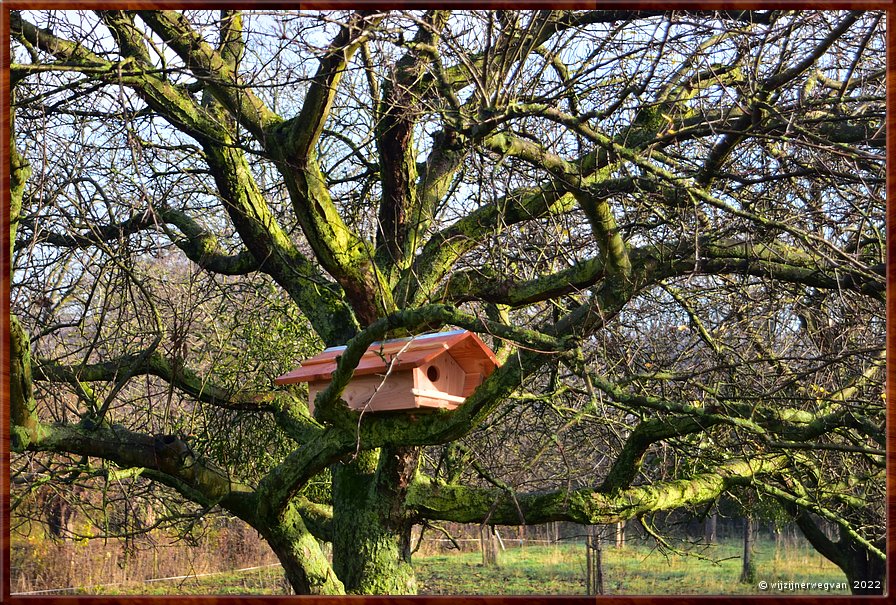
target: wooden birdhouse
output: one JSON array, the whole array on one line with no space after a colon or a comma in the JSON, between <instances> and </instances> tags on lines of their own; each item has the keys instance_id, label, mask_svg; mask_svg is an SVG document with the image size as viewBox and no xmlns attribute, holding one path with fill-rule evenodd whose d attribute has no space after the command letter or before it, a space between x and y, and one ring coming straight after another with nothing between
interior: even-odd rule
<instances>
[{"instance_id":1,"label":"wooden birdhouse","mask_svg":"<svg viewBox=\"0 0 896 605\"><path fill-rule=\"evenodd\" d=\"M350 408L367 412L427 408L455 409L498 367L495 355L477 335L469 331L458 330L373 343L363 355L342 395ZM313 411L315 397L328 386L344 346L329 348L302 363L300 367L275 379L275 383L281 385L303 382L309 382L309 408Z\"/></svg>"}]
</instances>

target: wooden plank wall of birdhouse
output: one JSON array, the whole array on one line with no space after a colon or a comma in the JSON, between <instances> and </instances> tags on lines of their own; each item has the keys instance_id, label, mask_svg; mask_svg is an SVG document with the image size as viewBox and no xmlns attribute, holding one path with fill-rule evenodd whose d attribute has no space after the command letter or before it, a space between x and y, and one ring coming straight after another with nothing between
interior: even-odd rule
<instances>
[{"instance_id":1,"label":"wooden plank wall of birdhouse","mask_svg":"<svg viewBox=\"0 0 896 605\"><path fill-rule=\"evenodd\" d=\"M384 382L384 375L376 374L361 376L354 376L343 392L342 397L352 410L378 411L383 410L412 409L417 407L413 393L414 381L410 371L392 372ZM313 402L318 393L325 389L329 385L329 380L309 384L309 409L313 415Z\"/></svg>"},{"instance_id":2,"label":"wooden plank wall of birdhouse","mask_svg":"<svg viewBox=\"0 0 896 605\"><path fill-rule=\"evenodd\" d=\"M448 395L434 396L429 396L424 393L434 393L429 391L418 391L415 396L415 403L418 408L427 408L431 409L435 408L439 409L454 410L463 403L463 398Z\"/></svg>"},{"instance_id":3,"label":"wooden plank wall of birdhouse","mask_svg":"<svg viewBox=\"0 0 896 605\"><path fill-rule=\"evenodd\" d=\"M455 361L449 353L445 352L434 359L430 363L421 365L413 370L415 387L419 390L445 393L454 396L462 396L464 386L465 372Z\"/></svg>"},{"instance_id":4,"label":"wooden plank wall of birdhouse","mask_svg":"<svg viewBox=\"0 0 896 605\"><path fill-rule=\"evenodd\" d=\"M466 372L462 390L460 395L465 398L471 395L483 382L485 377L480 373L467 373Z\"/></svg>"},{"instance_id":5,"label":"wooden plank wall of birdhouse","mask_svg":"<svg viewBox=\"0 0 896 605\"><path fill-rule=\"evenodd\" d=\"M453 358L466 374L464 384L460 396L467 397L472 394L478 387L494 370L496 366L493 355L483 351L473 338L468 338L452 347L450 352Z\"/></svg>"}]
</instances>

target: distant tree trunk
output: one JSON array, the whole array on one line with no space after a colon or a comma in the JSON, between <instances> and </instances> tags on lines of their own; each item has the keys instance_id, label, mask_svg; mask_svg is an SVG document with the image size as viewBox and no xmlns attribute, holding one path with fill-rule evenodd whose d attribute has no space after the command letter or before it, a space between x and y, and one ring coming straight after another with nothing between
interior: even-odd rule
<instances>
[{"instance_id":1,"label":"distant tree trunk","mask_svg":"<svg viewBox=\"0 0 896 605\"><path fill-rule=\"evenodd\" d=\"M787 530L786 537L785 545L789 547L794 547L797 545L798 539L800 535L798 526L792 524L789 525Z\"/></svg>"},{"instance_id":2,"label":"distant tree trunk","mask_svg":"<svg viewBox=\"0 0 896 605\"><path fill-rule=\"evenodd\" d=\"M780 557L781 552L783 545L783 528L776 525L773 528L774 533L775 545L775 560L777 561Z\"/></svg>"},{"instance_id":3,"label":"distant tree trunk","mask_svg":"<svg viewBox=\"0 0 896 605\"><path fill-rule=\"evenodd\" d=\"M602 562L601 541L599 532L595 530L594 526L589 526L586 538L586 591L588 595L600 595L604 594L602 566Z\"/></svg>"},{"instance_id":4,"label":"distant tree trunk","mask_svg":"<svg viewBox=\"0 0 896 605\"><path fill-rule=\"evenodd\" d=\"M500 547L501 552L505 552L506 551L506 547L502 538L499 532L495 526L494 531L494 535L497 540L497 542Z\"/></svg>"},{"instance_id":5,"label":"distant tree trunk","mask_svg":"<svg viewBox=\"0 0 896 605\"><path fill-rule=\"evenodd\" d=\"M716 544L717 540L718 511L714 508L712 514L705 519L705 542L709 544Z\"/></svg>"},{"instance_id":6,"label":"distant tree trunk","mask_svg":"<svg viewBox=\"0 0 896 605\"><path fill-rule=\"evenodd\" d=\"M74 510L70 503L60 494L50 490L43 499L49 534L55 539L63 539L71 537L73 526Z\"/></svg>"},{"instance_id":7,"label":"distant tree trunk","mask_svg":"<svg viewBox=\"0 0 896 605\"><path fill-rule=\"evenodd\" d=\"M625 532L626 523L623 519L623 521L618 521L615 526L616 533L615 536L615 545L617 549L621 549L625 547L625 539L626 541Z\"/></svg>"},{"instance_id":8,"label":"distant tree trunk","mask_svg":"<svg viewBox=\"0 0 896 605\"><path fill-rule=\"evenodd\" d=\"M754 524L752 516L748 514L745 518L743 540L743 564L742 573L740 579L740 583L750 584L755 582L755 563L753 559L754 539L753 540Z\"/></svg>"},{"instance_id":9,"label":"distant tree trunk","mask_svg":"<svg viewBox=\"0 0 896 605\"><path fill-rule=\"evenodd\" d=\"M142 518L144 528L150 528L154 526L156 522L156 515L154 507L151 502L143 502L142 513Z\"/></svg>"},{"instance_id":10,"label":"distant tree trunk","mask_svg":"<svg viewBox=\"0 0 896 605\"><path fill-rule=\"evenodd\" d=\"M482 524L479 529L480 533L480 540L482 556L482 564L486 567L495 567L499 566L498 553L498 545L494 527Z\"/></svg>"},{"instance_id":11,"label":"distant tree trunk","mask_svg":"<svg viewBox=\"0 0 896 605\"><path fill-rule=\"evenodd\" d=\"M49 500L47 514L49 533L55 538L64 538L67 534L68 524L66 518L68 512L66 504L62 498L54 494L54 496Z\"/></svg>"}]
</instances>

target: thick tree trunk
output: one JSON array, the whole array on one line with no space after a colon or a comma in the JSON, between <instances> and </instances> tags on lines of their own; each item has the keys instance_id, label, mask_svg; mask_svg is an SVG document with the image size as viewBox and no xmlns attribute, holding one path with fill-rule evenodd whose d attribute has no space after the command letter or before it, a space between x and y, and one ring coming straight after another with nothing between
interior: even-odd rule
<instances>
[{"instance_id":1,"label":"thick tree trunk","mask_svg":"<svg viewBox=\"0 0 896 605\"><path fill-rule=\"evenodd\" d=\"M821 530L818 524L807 511L798 509L792 505L785 503L785 507L790 511L803 534L818 552L840 567L846 575L852 594L883 594L886 581L886 562L864 545L858 543L841 528L840 539L835 542ZM886 543L882 539L871 546L885 553Z\"/></svg>"},{"instance_id":2,"label":"thick tree trunk","mask_svg":"<svg viewBox=\"0 0 896 605\"><path fill-rule=\"evenodd\" d=\"M381 451L362 451L350 462L334 465L333 470L333 568L344 584L347 593L400 595L416 593L416 579L411 565L410 540L412 521L405 517L401 500L410 475L416 468L416 453L408 450L386 450Z\"/></svg>"}]
</instances>

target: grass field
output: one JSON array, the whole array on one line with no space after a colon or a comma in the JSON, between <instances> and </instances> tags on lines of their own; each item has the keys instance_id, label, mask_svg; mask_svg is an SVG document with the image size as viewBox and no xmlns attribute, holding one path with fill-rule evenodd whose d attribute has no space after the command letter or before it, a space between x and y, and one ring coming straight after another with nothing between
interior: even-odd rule
<instances>
[{"instance_id":1,"label":"grass field","mask_svg":"<svg viewBox=\"0 0 896 605\"><path fill-rule=\"evenodd\" d=\"M756 553L757 583L747 585L738 583L742 565L740 543L732 540L701 551L718 562L676 555L667 556L645 545L630 545L620 550L610 547L603 550L604 594L848 594L845 576L837 567L807 547L793 547L775 557L774 543L761 543ZM509 549L501 554L501 565L498 569L481 567L479 553L462 553L420 557L415 560L421 594L584 594L585 552L582 543L552 546L531 546ZM797 593L775 589L775 582L843 583L843 590L802 590ZM766 581L770 587L763 592L758 586L759 581Z\"/></svg>"},{"instance_id":2,"label":"grass field","mask_svg":"<svg viewBox=\"0 0 896 605\"><path fill-rule=\"evenodd\" d=\"M741 567L740 541L727 541L700 551L704 556L711 557L714 561L676 555L667 556L645 544L631 544L622 549L607 547L602 551L605 594L766 594L773 595L848 594L845 576L838 568L806 546L795 546L776 552L773 542L759 542L756 552L757 583L747 585L738 583ZM566 595L584 594L585 552L583 543L561 543L556 545L511 547L500 554L500 567L483 568L479 552L415 555L414 562L417 572L419 594L444 595L461 594L531 595L535 594ZM202 577L160 582L88 588L81 594L284 594L287 589L280 568L275 566L239 573L217 574ZM842 589L785 590L774 585L779 582L822 583L841 584ZM758 581L766 581L770 587L764 591L758 587Z\"/></svg>"}]
</instances>

